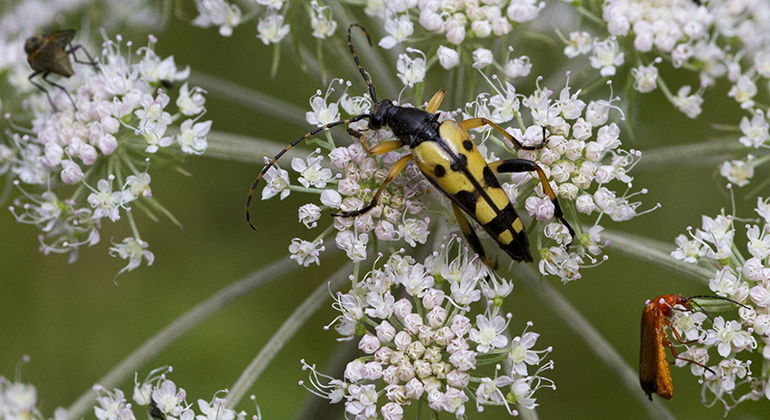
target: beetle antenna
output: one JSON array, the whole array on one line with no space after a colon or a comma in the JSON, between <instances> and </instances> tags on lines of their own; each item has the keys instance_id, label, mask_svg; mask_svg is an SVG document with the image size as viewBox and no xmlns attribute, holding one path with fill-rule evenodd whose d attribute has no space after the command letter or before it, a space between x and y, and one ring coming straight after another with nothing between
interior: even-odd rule
<instances>
[{"instance_id":1,"label":"beetle antenna","mask_svg":"<svg viewBox=\"0 0 770 420\"><path fill-rule=\"evenodd\" d=\"M727 298L719 296L699 295L697 296L692 296L687 298L688 301L692 301L692 299L700 298L709 299L721 300L728 301L738 306L742 307L746 309L750 309L749 307L734 300Z\"/></svg>"},{"instance_id":2,"label":"beetle antenna","mask_svg":"<svg viewBox=\"0 0 770 420\"><path fill-rule=\"evenodd\" d=\"M368 86L369 94L375 104L379 102L376 93L374 85L363 67L357 54L354 49L351 33L353 28L356 27L360 28L366 36L369 46L372 46L371 38L367 30L359 23L353 23L348 27L347 34L347 45L360 73Z\"/></svg>"},{"instance_id":3,"label":"beetle antenna","mask_svg":"<svg viewBox=\"0 0 770 420\"><path fill-rule=\"evenodd\" d=\"M339 125L347 124L371 117L371 114L360 114L344 120L341 120L326 124L307 133L295 140L285 147L270 160L262 169L252 184L249 191L245 205L245 213L246 221L251 228L256 231L257 229L251 221L250 214L250 208L254 193L258 186L260 181L269 169L274 166L278 159L279 159L288 151L302 141L318 133Z\"/></svg>"},{"instance_id":4,"label":"beetle antenna","mask_svg":"<svg viewBox=\"0 0 770 420\"><path fill-rule=\"evenodd\" d=\"M698 308L701 312L705 314L712 323L714 322L714 320L711 316L701 305L694 301L689 301L689 303L690 303Z\"/></svg>"}]
</instances>

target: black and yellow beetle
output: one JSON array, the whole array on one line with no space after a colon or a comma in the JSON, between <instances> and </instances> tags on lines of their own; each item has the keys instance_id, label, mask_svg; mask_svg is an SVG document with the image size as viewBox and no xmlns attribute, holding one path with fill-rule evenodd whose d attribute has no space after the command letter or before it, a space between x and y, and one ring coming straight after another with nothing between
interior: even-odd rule
<instances>
[{"instance_id":1,"label":"black and yellow beetle","mask_svg":"<svg viewBox=\"0 0 770 420\"><path fill-rule=\"evenodd\" d=\"M467 130L487 125L499 132L518 149L537 150L545 146L545 127L543 144L535 146L525 146L496 123L484 118L473 118L459 122L452 120L439 121L438 109L446 92L440 90L431 99L424 110L396 105L390 100L378 100L375 89L353 48L351 33L353 26L363 30L371 44L368 33L360 24L353 24L348 28L347 37L348 47L358 68L368 87L369 94L374 103L371 113L357 115L347 119L326 124L307 133L284 148L264 167L251 186L246 202L246 222L256 230L250 219L249 208L258 184L268 170L284 154L303 140L332 127L366 119L372 131L387 126L397 139L383 142L372 147L362 144L370 155L383 154L409 145L411 152L394 163L368 205L356 211L332 214L336 217L354 217L373 209L385 188L412 160L431 183L451 199L455 216L464 235L472 248L487 264L492 265L466 215L477 221L513 260L531 262L532 258L523 222L496 177L495 173L536 172L543 188L555 207L555 217L565 225L574 239L574 231L564 218L556 196L547 180L545 173L534 161L526 159L507 159L487 163L476 147Z\"/></svg>"}]
</instances>

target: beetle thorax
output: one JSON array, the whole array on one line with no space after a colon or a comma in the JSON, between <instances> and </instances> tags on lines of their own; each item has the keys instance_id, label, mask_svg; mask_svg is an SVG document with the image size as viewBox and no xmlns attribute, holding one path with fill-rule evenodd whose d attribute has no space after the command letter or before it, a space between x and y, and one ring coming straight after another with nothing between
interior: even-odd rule
<instances>
[{"instance_id":1,"label":"beetle thorax","mask_svg":"<svg viewBox=\"0 0 770 420\"><path fill-rule=\"evenodd\" d=\"M396 137L408 146L413 147L424 141L434 139L438 137L438 114L432 114L417 108L409 107L403 107L395 105L390 100L385 100L375 105L372 115L369 121L369 127L374 130L384 127L388 127Z\"/></svg>"}]
</instances>

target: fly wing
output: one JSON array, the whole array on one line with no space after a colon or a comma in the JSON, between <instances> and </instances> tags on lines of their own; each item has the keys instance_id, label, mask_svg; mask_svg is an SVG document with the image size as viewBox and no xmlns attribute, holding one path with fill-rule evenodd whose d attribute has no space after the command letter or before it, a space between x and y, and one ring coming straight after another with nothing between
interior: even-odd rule
<instances>
[{"instance_id":1,"label":"fly wing","mask_svg":"<svg viewBox=\"0 0 770 420\"><path fill-rule=\"evenodd\" d=\"M50 43L53 46L60 49L64 49L68 45L69 45L74 38L76 33L75 29L65 29L63 30L57 31L50 34L46 35L45 40L46 44Z\"/></svg>"},{"instance_id":2,"label":"fly wing","mask_svg":"<svg viewBox=\"0 0 770 420\"><path fill-rule=\"evenodd\" d=\"M76 32L72 29L66 29L46 35L43 43L39 50L37 57L39 67L44 68L62 76L69 77L74 73L66 48L74 38Z\"/></svg>"},{"instance_id":3,"label":"fly wing","mask_svg":"<svg viewBox=\"0 0 770 420\"><path fill-rule=\"evenodd\" d=\"M651 401L653 393L667 399L671 399L671 390L663 386L667 380L670 386L670 375L663 344L664 335L663 324L663 315L657 308L654 302L650 302L643 310L641 322L641 337L639 371L640 385Z\"/></svg>"}]
</instances>

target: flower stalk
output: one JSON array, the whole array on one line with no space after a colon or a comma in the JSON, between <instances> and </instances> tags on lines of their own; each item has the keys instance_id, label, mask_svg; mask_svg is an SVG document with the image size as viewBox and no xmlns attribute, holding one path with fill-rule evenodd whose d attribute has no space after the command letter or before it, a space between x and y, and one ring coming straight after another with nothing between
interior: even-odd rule
<instances>
[{"instance_id":1,"label":"flower stalk","mask_svg":"<svg viewBox=\"0 0 770 420\"><path fill-rule=\"evenodd\" d=\"M344 265L319 285L288 318L253 359L230 389L228 396L228 407L233 408L239 403L272 360L288 341L298 332L300 328L329 298L329 294L334 292L342 286L348 279L347 275L350 271L353 264L349 263Z\"/></svg>"},{"instance_id":2,"label":"flower stalk","mask_svg":"<svg viewBox=\"0 0 770 420\"><path fill-rule=\"evenodd\" d=\"M259 270L255 271L241 279L227 286L194 307L149 338L96 382L104 388L112 388L127 378L184 334L237 299L261 286L278 279L299 268L293 261L283 258ZM83 418L88 410L93 406L97 396L93 390L89 389L80 396L67 410L68 420L75 420Z\"/></svg>"}]
</instances>

